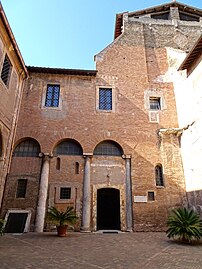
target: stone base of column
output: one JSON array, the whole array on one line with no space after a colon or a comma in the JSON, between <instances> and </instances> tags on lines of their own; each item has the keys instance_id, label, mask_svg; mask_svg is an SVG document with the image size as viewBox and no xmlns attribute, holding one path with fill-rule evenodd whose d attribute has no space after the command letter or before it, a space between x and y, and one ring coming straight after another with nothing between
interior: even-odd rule
<instances>
[{"instance_id":1,"label":"stone base of column","mask_svg":"<svg viewBox=\"0 0 202 269\"><path fill-rule=\"evenodd\" d=\"M90 227L81 227L80 230L80 232L86 233L90 233L91 231Z\"/></svg>"}]
</instances>

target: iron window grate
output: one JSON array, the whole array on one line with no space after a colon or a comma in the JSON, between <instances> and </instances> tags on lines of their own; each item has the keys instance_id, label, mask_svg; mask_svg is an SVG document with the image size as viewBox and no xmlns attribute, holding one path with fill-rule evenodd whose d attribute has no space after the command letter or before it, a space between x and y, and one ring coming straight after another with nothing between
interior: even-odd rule
<instances>
[{"instance_id":1,"label":"iron window grate","mask_svg":"<svg viewBox=\"0 0 202 269\"><path fill-rule=\"evenodd\" d=\"M60 85L52 85L48 84L47 87L46 97L45 104L46 107L58 107L59 105L60 88Z\"/></svg>"},{"instance_id":2,"label":"iron window grate","mask_svg":"<svg viewBox=\"0 0 202 269\"><path fill-rule=\"evenodd\" d=\"M8 86L10 78L11 71L12 67L11 63L7 55L6 54L4 61L2 70L1 74L1 78L5 85Z\"/></svg>"},{"instance_id":3,"label":"iron window grate","mask_svg":"<svg viewBox=\"0 0 202 269\"><path fill-rule=\"evenodd\" d=\"M104 142L103 142L98 145L97 146L94 151L94 155L100 155L117 156L122 156L123 152L120 146L117 144L111 141L106 141Z\"/></svg>"},{"instance_id":4,"label":"iron window grate","mask_svg":"<svg viewBox=\"0 0 202 269\"><path fill-rule=\"evenodd\" d=\"M99 91L99 109L102 110L112 110L112 89L106 88L100 88Z\"/></svg>"},{"instance_id":5,"label":"iron window grate","mask_svg":"<svg viewBox=\"0 0 202 269\"><path fill-rule=\"evenodd\" d=\"M161 108L161 102L160 97L151 97L149 98L150 108L152 110L160 110Z\"/></svg>"},{"instance_id":6,"label":"iron window grate","mask_svg":"<svg viewBox=\"0 0 202 269\"><path fill-rule=\"evenodd\" d=\"M16 157L38 157L38 156L40 152L40 147L37 141L33 140L29 139L31 140L26 140L22 142L18 145L17 146L14 151L13 156Z\"/></svg>"},{"instance_id":7,"label":"iron window grate","mask_svg":"<svg viewBox=\"0 0 202 269\"><path fill-rule=\"evenodd\" d=\"M71 188L67 187L61 187L60 190L60 199L71 199Z\"/></svg>"},{"instance_id":8,"label":"iron window grate","mask_svg":"<svg viewBox=\"0 0 202 269\"><path fill-rule=\"evenodd\" d=\"M70 140L71 141L65 141L61 142L56 148L55 147L54 154L59 155L83 155L83 151L81 147L78 143L75 142Z\"/></svg>"}]
</instances>

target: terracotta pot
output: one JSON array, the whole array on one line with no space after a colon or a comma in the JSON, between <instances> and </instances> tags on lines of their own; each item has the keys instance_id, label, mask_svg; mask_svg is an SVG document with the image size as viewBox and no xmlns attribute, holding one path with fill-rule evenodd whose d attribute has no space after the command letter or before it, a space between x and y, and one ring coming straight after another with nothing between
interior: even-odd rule
<instances>
[{"instance_id":1,"label":"terracotta pot","mask_svg":"<svg viewBox=\"0 0 202 269\"><path fill-rule=\"evenodd\" d=\"M67 235L67 225L63 225L65 226L57 226L57 235L61 237L63 237Z\"/></svg>"}]
</instances>

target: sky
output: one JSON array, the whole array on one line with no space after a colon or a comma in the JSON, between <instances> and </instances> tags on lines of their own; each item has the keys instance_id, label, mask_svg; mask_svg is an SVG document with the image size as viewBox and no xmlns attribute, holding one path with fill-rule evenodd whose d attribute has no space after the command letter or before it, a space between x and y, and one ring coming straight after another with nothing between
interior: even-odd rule
<instances>
[{"instance_id":1,"label":"sky","mask_svg":"<svg viewBox=\"0 0 202 269\"><path fill-rule=\"evenodd\" d=\"M126 11L130 12L170 2L169 0L149 0L145 1L125 0L1 0L3 7L12 30L26 65L32 66L49 67L95 70L94 56L113 41L116 14ZM202 0L184 0L183 3L189 5L202 9Z\"/></svg>"}]
</instances>

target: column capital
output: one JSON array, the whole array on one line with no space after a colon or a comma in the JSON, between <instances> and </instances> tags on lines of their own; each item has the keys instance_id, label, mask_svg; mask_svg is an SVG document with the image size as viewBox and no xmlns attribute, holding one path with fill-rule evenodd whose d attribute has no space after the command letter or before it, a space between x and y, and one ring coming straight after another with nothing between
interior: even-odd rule
<instances>
[{"instance_id":1,"label":"column capital","mask_svg":"<svg viewBox=\"0 0 202 269\"><path fill-rule=\"evenodd\" d=\"M43 152L39 153L39 157L45 159L43 160L48 161L52 158L53 158L53 154L51 153L41 153Z\"/></svg>"},{"instance_id":2,"label":"column capital","mask_svg":"<svg viewBox=\"0 0 202 269\"><path fill-rule=\"evenodd\" d=\"M125 154L121 156L123 157L121 158L126 159L131 159L133 157L130 155Z\"/></svg>"},{"instance_id":3,"label":"column capital","mask_svg":"<svg viewBox=\"0 0 202 269\"><path fill-rule=\"evenodd\" d=\"M92 158L93 156L93 154L91 153L83 153L83 157L86 158Z\"/></svg>"}]
</instances>

